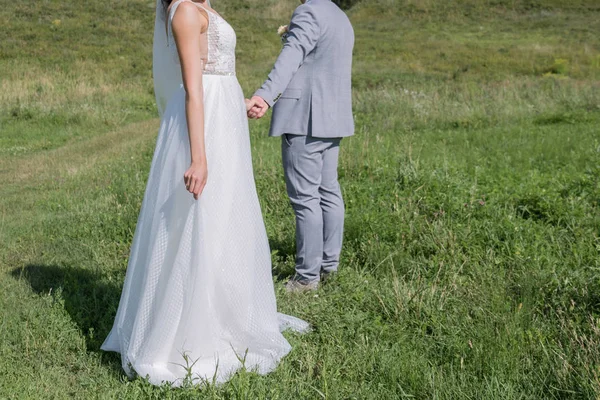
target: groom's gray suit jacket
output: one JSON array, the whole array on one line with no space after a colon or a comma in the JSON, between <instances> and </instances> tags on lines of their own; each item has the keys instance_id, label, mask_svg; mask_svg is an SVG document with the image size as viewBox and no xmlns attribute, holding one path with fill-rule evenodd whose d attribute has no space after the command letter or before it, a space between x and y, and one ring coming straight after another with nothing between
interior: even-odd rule
<instances>
[{"instance_id":1,"label":"groom's gray suit jacket","mask_svg":"<svg viewBox=\"0 0 600 400\"><path fill-rule=\"evenodd\" d=\"M273 109L270 136L280 136L285 134L308 135L319 138L337 138L351 136L355 132L352 111L351 83L352 54L354 42L354 32L348 17L330 0L309 0L294 11L289 27L289 34L281 52L267 80L255 94L263 98Z\"/></svg>"}]
</instances>

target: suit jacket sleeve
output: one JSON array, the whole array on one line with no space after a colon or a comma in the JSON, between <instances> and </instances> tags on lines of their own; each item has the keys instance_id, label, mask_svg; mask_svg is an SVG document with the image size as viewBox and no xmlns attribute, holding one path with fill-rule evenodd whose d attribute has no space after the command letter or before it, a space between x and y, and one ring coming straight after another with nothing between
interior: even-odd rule
<instances>
[{"instance_id":1,"label":"suit jacket sleeve","mask_svg":"<svg viewBox=\"0 0 600 400\"><path fill-rule=\"evenodd\" d=\"M308 5L302 5L297 8L292 16L288 31L288 37L278 58L274 66L267 79L259 90L254 94L264 99L272 108L289 84L294 75L303 63L308 54L315 48L319 38L320 32L314 12Z\"/></svg>"}]
</instances>

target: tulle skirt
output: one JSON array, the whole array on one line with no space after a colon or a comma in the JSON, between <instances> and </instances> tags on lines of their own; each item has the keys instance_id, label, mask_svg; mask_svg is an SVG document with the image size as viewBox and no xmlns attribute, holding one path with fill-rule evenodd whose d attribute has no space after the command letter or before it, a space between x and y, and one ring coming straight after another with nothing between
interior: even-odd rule
<instances>
[{"instance_id":1,"label":"tulle skirt","mask_svg":"<svg viewBox=\"0 0 600 400\"><path fill-rule=\"evenodd\" d=\"M154 384L169 382L175 386L181 385L186 378L196 383L225 381L243 365L248 369L263 374L273 370L281 358L290 351L290 345L280 332L286 327L305 332L309 327L304 321L277 313L271 268L270 250L254 182L248 126L242 92L236 77L205 75L203 79L205 111L205 141L208 164L208 181L203 193L197 202L186 190L182 176L189 166L190 152L185 111L185 92L182 87L169 101L161 124L146 190L134 237L123 290L113 328L102 346L103 350L120 352L124 371L131 376L136 373Z\"/></svg>"}]
</instances>

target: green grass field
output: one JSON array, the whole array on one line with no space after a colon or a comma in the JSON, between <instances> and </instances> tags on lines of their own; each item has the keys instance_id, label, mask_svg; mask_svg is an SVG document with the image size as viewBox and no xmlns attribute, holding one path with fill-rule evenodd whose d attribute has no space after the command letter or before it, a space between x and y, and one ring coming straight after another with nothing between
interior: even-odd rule
<instances>
[{"instance_id":1,"label":"green grass field","mask_svg":"<svg viewBox=\"0 0 600 400\"><path fill-rule=\"evenodd\" d=\"M283 290L283 278L293 271L294 238L293 215L285 194L278 140L267 138L268 119L250 123L256 181L272 249L279 309L310 321L316 329L307 335L286 334L295 349L268 377L242 371L222 387L155 388L140 378L130 381L122 373L118 355L98 351L115 315L158 126L152 89L151 56L154 4L153 0L23 1L2 2L0 40L0 398L273 399L600 399L600 4L595 0L364 0L348 11L355 28L354 101L357 136L343 141L339 173L348 209L341 275L315 295L289 296ZM292 0L215 0L213 5L227 17L238 33L238 77L248 96L266 76L280 48L276 27L286 23L296 3Z\"/></svg>"}]
</instances>

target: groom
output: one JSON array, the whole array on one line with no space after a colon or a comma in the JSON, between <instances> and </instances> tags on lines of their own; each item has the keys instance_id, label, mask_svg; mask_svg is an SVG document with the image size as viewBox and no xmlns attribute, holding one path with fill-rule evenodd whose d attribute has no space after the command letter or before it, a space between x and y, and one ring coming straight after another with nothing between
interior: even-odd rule
<instances>
[{"instance_id":1,"label":"groom","mask_svg":"<svg viewBox=\"0 0 600 400\"><path fill-rule=\"evenodd\" d=\"M261 118L271 106L273 111L269 136L282 136L282 156L287 192L296 216L296 275L285 285L289 292L301 292L317 289L320 279L324 280L337 271L342 243L344 219L344 206L337 173L340 139L353 135L354 129L351 100L351 73L354 33L348 16L330 0L307 0L294 11L283 48L268 78L247 104L249 118Z\"/></svg>"}]
</instances>

